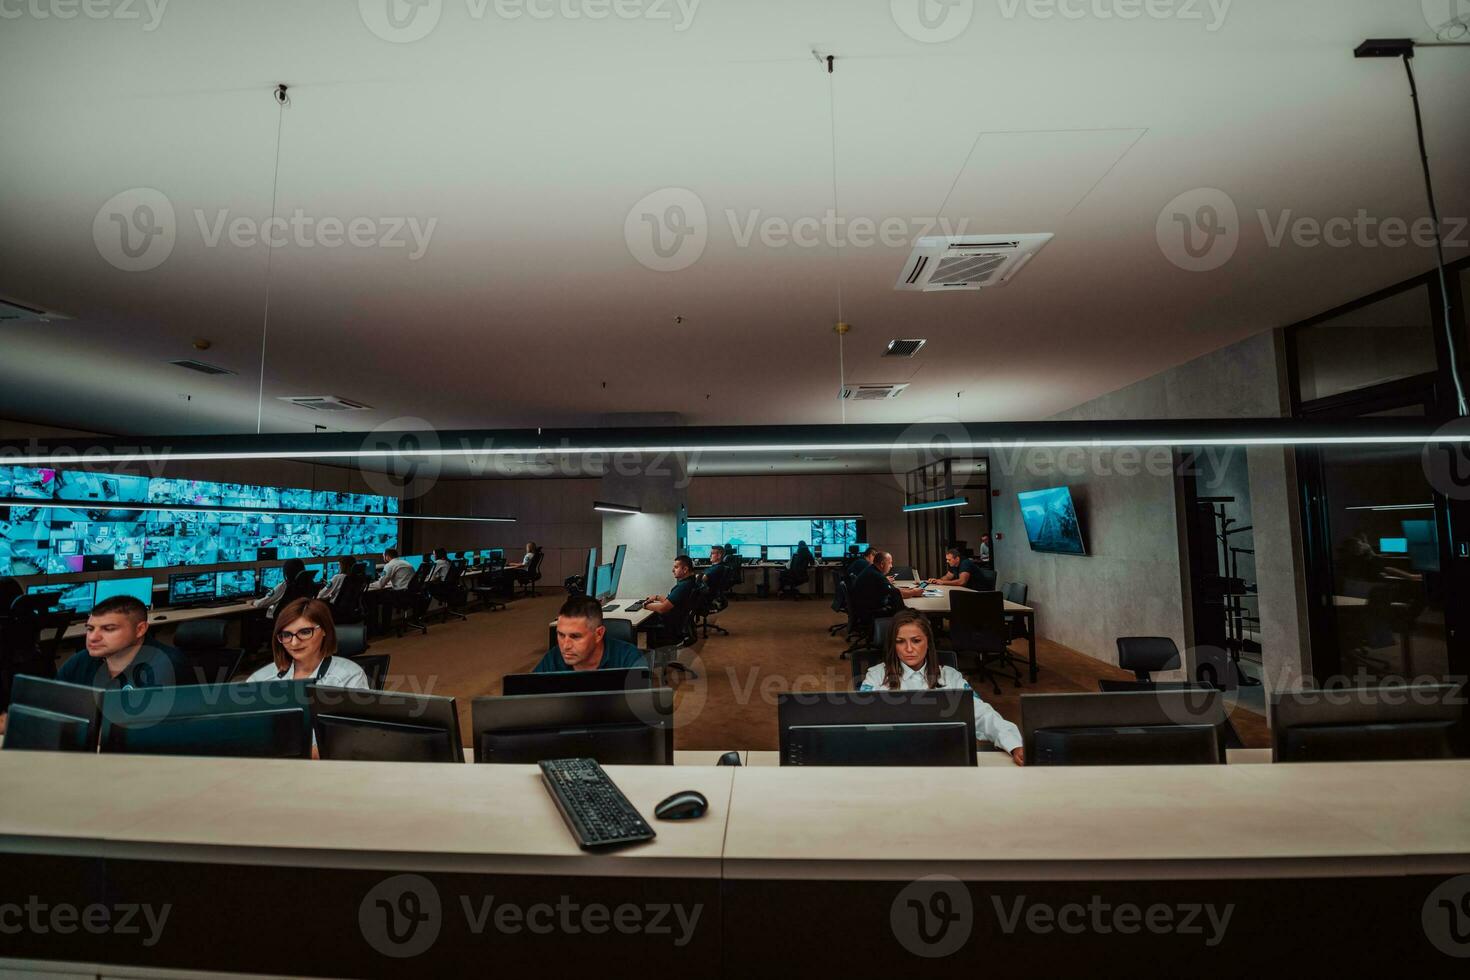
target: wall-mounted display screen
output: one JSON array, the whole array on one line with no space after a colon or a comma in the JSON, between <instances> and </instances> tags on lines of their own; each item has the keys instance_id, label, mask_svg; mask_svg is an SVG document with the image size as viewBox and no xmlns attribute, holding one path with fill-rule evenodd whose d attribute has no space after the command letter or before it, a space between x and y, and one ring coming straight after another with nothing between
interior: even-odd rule
<instances>
[{"instance_id":1,"label":"wall-mounted display screen","mask_svg":"<svg viewBox=\"0 0 1470 980\"><path fill-rule=\"evenodd\" d=\"M159 568L379 553L398 544L398 499L371 495L24 467L0 466L0 497L12 500L0 506L0 575L70 574L87 570ZM239 507L245 512L138 509L127 505L144 503L157 507ZM280 513L291 510L332 512L322 515Z\"/></svg>"},{"instance_id":2,"label":"wall-mounted display screen","mask_svg":"<svg viewBox=\"0 0 1470 980\"><path fill-rule=\"evenodd\" d=\"M1032 551L1076 555L1086 555L1080 526L1069 487L1056 487L1018 493L1021 513Z\"/></svg>"},{"instance_id":3,"label":"wall-mounted display screen","mask_svg":"<svg viewBox=\"0 0 1470 980\"><path fill-rule=\"evenodd\" d=\"M822 547L825 553L837 554L844 552L849 545L856 544L861 533L865 532L865 521L860 518L791 517L734 519L691 517L687 523L687 543L689 547L734 544L737 548L743 545L793 547L804 540L811 547Z\"/></svg>"}]
</instances>

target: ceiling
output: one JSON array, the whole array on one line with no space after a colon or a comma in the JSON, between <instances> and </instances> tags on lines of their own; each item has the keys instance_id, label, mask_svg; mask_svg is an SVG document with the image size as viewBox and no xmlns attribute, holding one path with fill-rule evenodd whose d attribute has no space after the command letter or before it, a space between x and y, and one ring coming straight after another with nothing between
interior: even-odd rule
<instances>
[{"instance_id":1,"label":"ceiling","mask_svg":"<svg viewBox=\"0 0 1470 980\"><path fill-rule=\"evenodd\" d=\"M1365 36L1432 37L1433 0L1249 0L1163 4L1188 15L1120 20L1115 0L1063 4L1080 19L1019 0L958 0L951 13L971 17L957 38L929 44L907 1L623 0L646 17L593 19L598 0L430 0L407 30L435 24L423 39L397 44L380 0L317 2L178 3L130 6L141 20L19 16L0 25L0 297L61 312L72 319L0 327L0 417L123 434L247 432L272 430L584 426L618 413L673 413L690 425L1041 419L1252 334L1292 322L1430 268L1424 247L1271 245L1268 232L1285 217L1418 218L1425 212L1406 79L1395 61L1355 61L1350 51ZM893 291L913 237L936 219L971 232L1052 232L1057 236L1011 284L942 295ZM1470 215L1470 51L1422 48L1415 61L1442 214ZM1223 190L1240 214L1238 247L1219 269L1191 272L1171 262L1157 230L1166 204L1197 187ZM837 214L901 230L895 243L868 243L856 227L842 249L744 237L764 220L820 219L832 205L835 156ZM361 238L409 244L324 247L330 233L291 233L282 248L230 243L229 221L269 217L274 183L279 215L360 223ZM642 214L676 220L675 203L704 249L687 268L661 272ZM126 258L112 214L139 221L137 188L149 188L173 249ZM842 403L838 379L911 385L896 400ZM278 399L331 394L371 405L367 412L317 413ZM929 339L912 361L879 357L894 337ZM165 363L191 356L236 372L209 378ZM289 108L274 103L275 83L289 83ZM812 50L836 57L831 79ZM552 12L506 20L496 10ZM408 221L428 240L418 256ZM846 341L837 338L839 283Z\"/></svg>"}]
</instances>

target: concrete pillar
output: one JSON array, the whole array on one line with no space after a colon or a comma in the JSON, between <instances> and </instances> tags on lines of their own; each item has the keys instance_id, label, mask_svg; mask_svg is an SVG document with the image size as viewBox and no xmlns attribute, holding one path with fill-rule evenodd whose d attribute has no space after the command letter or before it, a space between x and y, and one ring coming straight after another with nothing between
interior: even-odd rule
<instances>
[{"instance_id":1,"label":"concrete pillar","mask_svg":"<svg viewBox=\"0 0 1470 980\"><path fill-rule=\"evenodd\" d=\"M687 479L683 460L668 454L661 459L656 456L641 457L636 468L626 459L602 477L597 499L608 503L630 505L642 509L638 514L602 513L602 533L598 561L604 564L611 560L618 545L627 545L627 550L618 593L626 597L639 597L651 594L666 594L673 584L671 568L676 552L679 522L687 515Z\"/></svg>"}]
</instances>

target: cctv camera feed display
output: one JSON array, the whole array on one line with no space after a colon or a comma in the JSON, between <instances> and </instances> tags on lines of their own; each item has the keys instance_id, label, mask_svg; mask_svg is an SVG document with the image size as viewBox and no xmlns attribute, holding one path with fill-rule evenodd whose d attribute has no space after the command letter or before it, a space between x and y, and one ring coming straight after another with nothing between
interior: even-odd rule
<instances>
[{"instance_id":1,"label":"cctv camera feed display","mask_svg":"<svg viewBox=\"0 0 1470 980\"><path fill-rule=\"evenodd\" d=\"M734 545L793 547L804 540L812 548L822 547L825 554L835 554L858 542L858 519L796 518L729 520L691 517L687 523L687 544L691 546Z\"/></svg>"},{"instance_id":2,"label":"cctv camera feed display","mask_svg":"<svg viewBox=\"0 0 1470 980\"><path fill-rule=\"evenodd\" d=\"M1018 497L1022 516L1032 551L1062 554L1082 555L1086 553L1072 497L1067 486L1018 493Z\"/></svg>"},{"instance_id":3,"label":"cctv camera feed display","mask_svg":"<svg viewBox=\"0 0 1470 980\"><path fill-rule=\"evenodd\" d=\"M0 575L28 576L69 574L108 566L118 569L190 566L377 553L397 545L397 499L371 495L0 465L0 525ZM199 511L199 507L239 508L235 510ZM296 516L288 511L315 512Z\"/></svg>"}]
</instances>

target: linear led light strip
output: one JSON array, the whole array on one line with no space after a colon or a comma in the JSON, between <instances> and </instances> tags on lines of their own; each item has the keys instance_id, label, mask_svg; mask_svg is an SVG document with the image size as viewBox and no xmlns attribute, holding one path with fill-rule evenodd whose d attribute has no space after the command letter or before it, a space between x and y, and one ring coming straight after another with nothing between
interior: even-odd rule
<instances>
[{"instance_id":1,"label":"linear led light strip","mask_svg":"<svg viewBox=\"0 0 1470 980\"><path fill-rule=\"evenodd\" d=\"M749 453L834 451L859 452L917 450L1141 447L1253 446L1408 444L1470 443L1470 433L1456 434L1432 434L1349 436L1331 436L1122 438L1089 440L1028 440L1024 439L895 443L819 443L756 445L708 445L464 448L304 451L283 450L240 452L119 453L55 456L35 455L0 458L5 464L34 466L58 463L119 463L194 460L420 458L602 454L687 453Z\"/></svg>"},{"instance_id":2,"label":"linear led light strip","mask_svg":"<svg viewBox=\"0 0 1470 980\"><path fill-rule=\"evenodd\" d=\"M1435 505L1431 503L1423 503L1419 504L1379 505L1364 505L1350 506L1343 509L1350 511L1372 511L1376 512L1410 510L1433 510Z\"/></svg>"},{"instance_id":3,"label":"linear led light strip","mask_svg":"<svg viewBox=\"0 0 1470 980\"><path fill-rule=\"evenodd\" d=\"M0 498L0 506L23 507L42 509L141 511L150 512L178 512L200 514L243 514L330 517L357 517L384 520L454 521L459 522L515 522L516 518L442 515L390 514L371 512L358 512L266 509L262 508L235 508L122 502L41 500L29 498Z\"/></svg>"}]
</instances>

